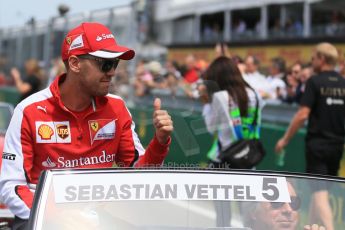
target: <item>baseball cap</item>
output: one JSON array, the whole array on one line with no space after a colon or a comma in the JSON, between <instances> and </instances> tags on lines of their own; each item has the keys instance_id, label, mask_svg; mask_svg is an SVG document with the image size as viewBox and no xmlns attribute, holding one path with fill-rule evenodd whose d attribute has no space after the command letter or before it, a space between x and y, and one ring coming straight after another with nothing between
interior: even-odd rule
<instances>
[{"instance_id":1,"label":"baseball cap","mask_svg":"<svg viewBox=\"0 0 345 230\"><path fill-rule=\"evenodd\" d=\"M135 51L127 47L118 45L115 39L115 37L112 33L109 28L99 23L84 22L78 26L70 30L63 41L61 55L63 61L67 60L71 55L78 55L89 54L97 57L104 58L119 58L125 60L131 60L135 55Z\"/></svg>"}]
</instances>

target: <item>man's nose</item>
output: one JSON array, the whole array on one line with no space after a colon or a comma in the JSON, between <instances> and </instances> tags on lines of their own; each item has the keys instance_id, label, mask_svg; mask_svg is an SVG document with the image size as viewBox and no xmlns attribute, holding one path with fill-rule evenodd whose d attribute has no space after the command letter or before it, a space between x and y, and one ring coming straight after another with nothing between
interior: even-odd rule
<instances>
[{"instance_id":1,"label":"man's nose","mask_svg":"<svg viewBox=\"0 0 345 230\"><path fill-rule=\"evenodd\" d=\"M106 71L106 75L109 77L114 77L115 75L116 69L115 68L111 68L107 73Z\"/></svg>"},{"instance_id":2,"label":"man's nose","mask_svg":"<svg viewBox=\"0 0 345 230\"><path fill-rule=\"evenodd\" d=\"M293 210L290 205L289 203L284 203L284 204L281 209L282 211L287 213L291 213Z\"/></svg>"}]
</instances>

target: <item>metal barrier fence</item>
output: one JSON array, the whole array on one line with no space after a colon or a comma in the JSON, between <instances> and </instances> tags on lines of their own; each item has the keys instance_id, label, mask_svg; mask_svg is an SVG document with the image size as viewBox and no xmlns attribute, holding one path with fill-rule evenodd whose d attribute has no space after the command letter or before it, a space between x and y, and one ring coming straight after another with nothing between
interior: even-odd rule
<instances>
[{"instance_id":1,"label":"metal barrier fence","mask_svg":"<svg viewBox=\"0 0 345 230\"><path fill-rule=\"evenodd\" d=\"M196 100L189 99L185 97L171 97L171 95L150 95L138 98L138 97L131 98L126 102L131 112L136 125L136 131L142 141L143 145L147 145L155 133L152 124L153 102L155 97L160 97L162 102L162 108L168 110L171 115L174 122L174 130L169 154L165 161L165 166L178 167L194 167L192 166L205 167L207 164L207 153L212 146L213 138L207 131L205 125L201 112L202 106L200 102ZM282 104L266 104L262 112L262 118L261 139L267 152L267 154L262 162L258 165L257 169L290 171L297 172L305 172L304 143L306 129L301 129L295 136L286 148L285 165L279 166L276 162L274 148L276 142L284 133L287 128L292 117L297 110L297 106L286 105ZM0 88L0 101L4 101L16 105L19 99L19 95L15 88L11 87ZM345 158L341 163L340 176L345 176Z\"/></svg>"},{"instance_id":2,"label":"metal barrier fence","mask_svg":"<svg viewBox=\"0 0 345 230\"><path fill-rule=\"evenodd\" d=\"M213 137L207 132L201 112L202 105L197 101L184 98L173 98L166 96L160 95L163 109L167 109L171 115L174 122L174 130L170 152L165 161L165 166L178 167L191 167L196 166L205 167L208 161L206 156L213 143ZM257 169L304 172L304 143L305 129L300 130L292 140L286 150L285 164L282 166L277 165L274 152L274 147L277 140L282 136L286 129L292 116L297 110L297 106L279 105L266 105L263 110L262 114L263 120L261 135L262 140L267 153L263 161L258 165ZM136 98L134 104L130 105L130 110L136 125L136 130L144 145L148 144L154 134L154 130L152 124L152 104L155 96L151 95L143 98Z\"/></svg>"}]
</instances>

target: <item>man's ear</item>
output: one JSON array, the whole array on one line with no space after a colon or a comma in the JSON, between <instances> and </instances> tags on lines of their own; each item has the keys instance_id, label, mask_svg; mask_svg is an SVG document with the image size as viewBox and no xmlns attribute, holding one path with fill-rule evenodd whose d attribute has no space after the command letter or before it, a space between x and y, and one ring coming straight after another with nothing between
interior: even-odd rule
<instances>
[{"instance_id":1,"label":"man's ear","mask_svg":"<svg viewBox=\"0 0 345 230\"><path fill-rule=\"evenodd\" d=\"M322 54L320 54L319 57L320 61L324 64L326 63L326 57Z\"/></svg>"},{"instance_id":2,"label":"man's ear","mask_svg":"<svg viewBox=\"0 0 345 230\"><path fill-rule=\"evenodd\" d=\"M80 60L75 56L73 55L69 57L68 60L68 64L71 71L76 72L80 72Z\"/></svg>"}]
</instances>

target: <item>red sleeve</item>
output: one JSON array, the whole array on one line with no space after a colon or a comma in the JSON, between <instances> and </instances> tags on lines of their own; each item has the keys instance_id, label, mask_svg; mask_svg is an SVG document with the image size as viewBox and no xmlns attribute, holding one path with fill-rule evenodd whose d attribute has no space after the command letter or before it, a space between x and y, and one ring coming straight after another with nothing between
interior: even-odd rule
<instances>
[{"instance_id":1,"label":"red sleeve","mask_svg":"<svg viewBox=\"0 0 345 230\"><path fill-rule=\"evenodd\" d=\"M23 165L23 169L25 174L25 178L27 179L26 183L32 183L32 177L31 173L33 167L34 149L34 145L35 139L34 141L35 130L31 130L30 127L29 123L26 116L24 116L22 124L21 133L21 140L23 159L24 160ZM31 209L33 201L33 197L34 195L30 190L28 186L29 185L21 185L16 187L16 193L22 200L26 205L27 207Z\"/></svg>"},{"instance_id":2,"label":"red sleeve","mask_svg":"<svg viewBox=\"0 0 345 230\"><path fill-rule=\"evenodd\" d=\"M11 211L15 215L23 219L28 219L33 200L33 193L29 188L29 183L31 183L33 160L33 138L35 132L31 132L28 120L26 116L23 117L23 109L17 107L13 115L6 134L5 139L3 157L6 153L6 157L2 161L0 183L0 192L2 200Z\"/></svg>"},{"instance_id":3,"label":"red sleeve","mask_svg":"<svg viewBox=\"0 0 345 230\"><path fill-rule=\"evenodd\" d=\"M159 166L163 163L164 159L168 153L170 142L171 144L171 138L169 138L168 142L163 145L159 143L156 137L154 137L145 151L135 131L135 125L130 114L128 110L124 107L124 111L121 116L123 120L121 134L118 151L115 159L117 166L122 167L133 167L131 166L140 167L154 167Z\"/></svg>"},{"instance_id":4,"label":"red sleeve","mask_svg":"<svg viewBox=\"0 0 345 230\"><path fill-rule=\"evenodd\" d=\"M157 136L154 136L147 148L144 155L140 156L138 161L135 165L135 167L160 167L168 153L170 144L171 140L170 136L167 143L163 145L159 143L156 137Z\"/></svg>"},{"instance_id":5,"label":"red sleeve","mask_svg":"<svg viewBox=\"0 0 345 230\"><path fill-rule=\"evenodd\" d=\"M16 193L25 204L27 207L31 209L32 207L32 206L34 195L29 189L28 186L21 185L19 186L20 185L16 186L15 191Z\"/></svg>"}]
</instances>

